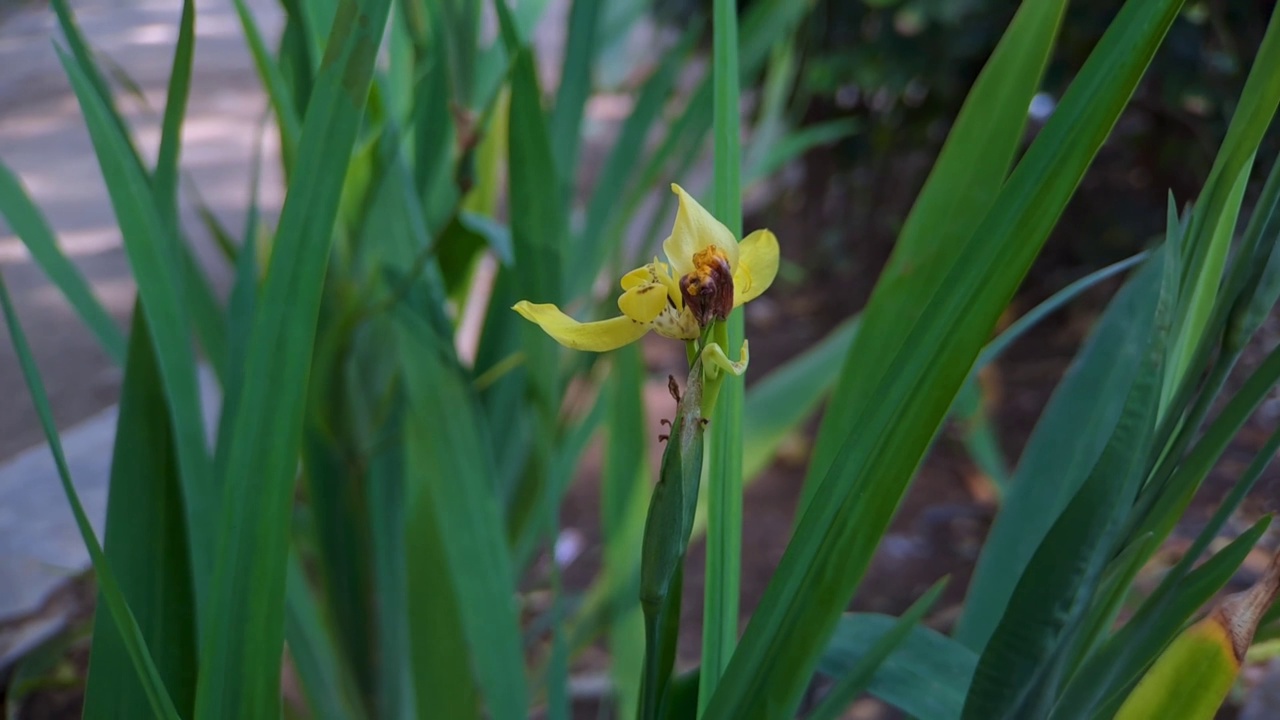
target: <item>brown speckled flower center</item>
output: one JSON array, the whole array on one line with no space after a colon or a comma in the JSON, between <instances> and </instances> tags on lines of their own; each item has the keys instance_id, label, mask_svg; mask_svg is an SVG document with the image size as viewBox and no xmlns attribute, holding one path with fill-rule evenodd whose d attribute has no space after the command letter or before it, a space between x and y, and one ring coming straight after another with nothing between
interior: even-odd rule
<instances>
[{"instance_id":1,"label":"brown speckled flower center","mask_svg":"<svg viewBox=\"0 0 1280 720\"><path fill-rule=\"evenodd\" d=\"M681 278L680 283L681 292L686 306L697 320L700 326L704 327L714 320L724 320L733 308L734 294L733 275L727 255L718 247L711 245L696 253L693 258L694 270Z\"/></svg>"}]
</instances>

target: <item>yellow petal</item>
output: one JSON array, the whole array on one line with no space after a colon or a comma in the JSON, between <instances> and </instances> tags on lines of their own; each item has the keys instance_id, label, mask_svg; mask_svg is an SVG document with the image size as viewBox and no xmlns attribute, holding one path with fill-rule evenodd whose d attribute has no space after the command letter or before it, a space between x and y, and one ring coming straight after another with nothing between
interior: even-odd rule
<instances>
[{"instance_id":1,"label":"yellow petal","mask_svg":"<svg viewBox=\"0 0 1280 720\"><path fill-rule=\"evenodd\" d=\"M671 275L669 265L661 262L655 257L653 262L629 272L621 278L621 286L624 291L628 291L646 284L659 283L666 289L669 298L678 311L683 309L683 299L678 281Z\"/></svg>"},{"instance_id":2,"label":"yellow petal","mask_svg":"<svg viewBox=\"0 0 1280 720\"><path fill-rule=\"evenodd\" d=\"M735 308L754 299L766 291L775 279L779 264L779 246L776 237L768 230L757 230L746 237L741 244L739 263L734 268Z\"/></svg>"},{"instance_id":3,"label":"yellow petal","mask_svg":"<svg viewBox=\"0 0 1280 720\"><path fill-rule=\"evenodd\" d=\"M553 304L534 304L522 300L512 308L523 316L538 325L555 340L566 347L577 350L603 352L619 348L641 338L649 329L648 325L638 323L624 316L596 322L581 323L566 315Z\"/></svg>"},{"instance_id":4,"label":"yellow petal","mask_svg":"<svg viewBox=\"0 0 1280 720\"><path fill-rule=\"evenodd\" d=\"M695 253L713 244L723 250L729 259L731 269L737 267L739 256L738 243L727 227L717 220L677 184L672 184L672 189L679 199L679 208L671 235L664 241L663 249L677 277L681 277L693 271L694 267L692 259Z\"/></svg>"},{"instance_id":5,"label":"yellow petal","mask_svg":"<svg viewBox=\"0 0 1280 720\"><path fill-rule=\"evenodd\" d=\"M621 280L621 286L624 291L652 282L654 279L654 271L652 265L646 265L631 271L624 275Z\"/></svg>"},{"instance_id":6,"label":"yellow petal","mask_svg":"<svg viewBox=\"0 0 1280 720\"><path fill-rule=\"evenodd\" d=\"M658 316L667 305L668 295L666 288L658 282L649 282L629 289L619 297L618 306L625 316L639 323L649 324Z\"/></svg>"}]
</instances>

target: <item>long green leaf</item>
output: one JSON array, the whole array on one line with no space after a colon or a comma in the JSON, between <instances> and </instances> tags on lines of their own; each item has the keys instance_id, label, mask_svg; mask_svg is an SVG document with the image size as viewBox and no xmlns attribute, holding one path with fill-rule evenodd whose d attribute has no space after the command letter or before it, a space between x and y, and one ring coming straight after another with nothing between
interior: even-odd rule
<instances>
[{"instance_id":1,"label":"long green leaf","mask_svg":"<svg viewBox=\"0 0 1280 720\"><path fill-rule=\"evenodd\" d=\"M601 490L601 526L604 537L604 572L607 584L619 587L638 587L638 558L635 551L642 537L641 526L631 520L636 514L643 515L644 497L648 490L645 456L645 438L651 436L646 432L644 408L642 403L643 367L639 349L632 345L612 353L614 365L610 376L607 401L609 414L606 465ZM613 601L608 609L608 643L611 661L611 675L617 688L616 716L624 720L634 719L639 701L639 680L644 649L643 619L635 595Z\"/></svg>"},{"instance_id":2,"label":"long green leaf","mask_svg":"<svg viewBox=\"0 0 1280 720\"><path fill-rule=\"evenodd\" d=\"M808 716L810 720L839 720L848 706L870 685L880 667L890 656L910 635L927 612L931 609L946 586L946 578L933 585L930 589L908 608L889 631L885 633L864 653L847 673L841 676L820 705Z\"/></svg>"},{"instance_id":3,"label":"long green leaf","mask_svg":"<svg viewBox=\"0 0 1280 720\"><path fill-rule=\"evenodd\" d=\"M190 716L195 696L197 628L183 499L169 414L144 314L138 307L134 316L112 458L105 538L107 556L131 611L140 619L139 629L147 646L155 649L154 660L178 713ZM152 709L147 689L130 662L129 651L111 613L100 613L95 617L85 697L85 718L143 717Z\"/></svg>"},{"instance_id":4,"label":"long green leaf","mask_svg":"<svg viewBox=\"0 0 1280 720\"><path fill-rule=\"evenodd\" d=\"M346 440L352 436L364 438L351 424L369 421L369 414L354 406L351 396L359 394L376 401L382 397L377 388L360 385L350 388L342 376L341 365L336 368L317 359L302 446L302 462L312 519L317 562L323 595L330 610L335 632L334 643L339 653L350 660L361 697L372 698L375 680L371 662L372 640L373 597L369 513L365 502L367 477L358 471L348 459L353 453ZM328 422L327 428L317 427Z\"/></svg>"},{"instance_id":5,"label":"long green leaf","mask_svg":"<svg viewBox=\"0 0 1280 720\"><path fill-rule=\"evenodd\" d=\"M410 720L417 716L412 677L413 666L409 639L403 631L404 624L410 616L407 581L406 511L404 504L406 493L405 459L397 446L379 447L370 461L367 492L370 519L375 595L375 619L378 675L377 680L376 716L388 720ZM395 424L387 423L386 432L396 433Z\"/></svg>"},{"instance_id":6,"label":"long green leaf","mask_svg":"<svg viewBox=\"0 0 1280 720\"><path fill-rule=\"evenodd\" d=\"M906 292L895 287L917 283L916 288L940 283L1002 190L1027 120L1025 110L1038 87L1066 5L1064 1L1023 4L969 93L949 136L900 233L897 246L877 286L877 293ZM815 452L806 475L799 516L804 511L842 443L853 427L857 406L849 404L867 371L864 356L855 352L857 343L848 352L834 396L837 412L828 413L820 427ZM914 307L903 321L921 311Z\"/></svg>"},{"instance_id":7,"label":"long green leaf","mask_svg":"<svg viewBox=\"0 0 1280 720\"><path fill-rule=\"evenodd\" d=\"M1233 262L1232 277L1227 284L1227 291L1233 298L1227 321L1227 332L1223 342L1225 351L1233 354L1241 351L1268 316L1280 297L1280 252L1276 252L1280 239L1280 161L1273 165L1255 206L1238 255Z\"/></svg>"},{"instance_id":8,"label":"long green leaf","mask_svg":"<svg viewBox=\"0 0 1280 720\"><path fill-rule=\"evenodd\" d=\"M63 52L58 53L80 102L120 227L149 328L169 406L185 500L186 521L191 542L192 566L197 602L202 602L212 566L212 553L207 542L213 535L209 516L213 486L194 358L180 290L176 285L174 238L168 233L155 204L150 185L122 129L109 108L93 88L88 74Z\"/></svg>"},{"instance_id":9,"label":"long green leaf","mask_svg":"<svg viewBox=\"0 0 1280 720\"><path fill-rule=\"evenodd\" d=\"M82 70L87 87L106 105L106 115L122 137L128 137L128 129L116 107L107 82L100 71L93 52L81 31L67 0L52 0L51 4L55 12L60 28L77 66ZM140 158L135 153L132 160L142 169Z\"/></svg>"},{"instance_id":10,"label":"long green leaf","mask_svg":"<svg viewBox=\"0 0 1280 720\"><path fill-rule=\"evenodd\" d=\"M4 164L0 162L0 211L12 231L23 243L32 257L71 305L97 339L109 357L119 366L125 362L126 340L118 325L94 295L83 275L58 247L56 238L46 219L30 198L18 177Z\"/></svg>"},{"instance_id":11,"label":"long green leaf","mask_svg":"<svg viewBox=\"0 0 1280 720\"><path fill-rule=\"evenodd\" d=\"M596 0L574 0L569 15L567 40L556 98L549 120L552 153L558 165L565 202L571 202L581 142L581 127L584 108L590 92L599 31L601 3Z\"/></svg>"},{"instance_id":12,"label":"long green leaf","mask_svg":"<svg viewBox=\"0 0 1280 720\"><path fill-rule=\"evenodd\" d=\"M1234 437L1276 384L1280 382L1280 347L1272 351L1221 410L1188 454L1177 466L1169 477L1156 479L1144 489L1139 501L1148 503L1134 523L1130 532L1131 537L1150 532L1162 539L1168 536L1212 468L1225 451Z\"/></svg>"},{"instance_id":13,"label":"long green leaf","mask_svg":"<svg viewBox=\"0 0 1280 720\"><path fill-rule=\"evenodd\" d=\"M1140 311L1152 296L1158 277L1146 272L1127 284L1110 305L1055 391L1030 438L975 569L955 637L973 650L981 651L1002 616L1019 579L1052 524L1088 476L1107 443L1126 404L1127 390L1142 367L1141 360L1147 349L1129 340L1140 335L1151 322L1151 314Z\"/></svg>"},{"instance_id":14,"label":"long green leaf","mask_svg":"<svg viewBox=\"0 0 1280 720\"><path fill-rule=\"evenodd\" d=\"M514 121L509 124L509 133L512 235L516 258L525 291L538 302L558 302L562 296L562 248L565 221L558 193L546 181L548 171L554 171L555 164L532 55L528 49L522 49L517 56L512 70L510 112Z\"/></svg>"},{"instance_id":15,"label":"long green leaf","mask_svg":"<svg viewBox=\"0 0 1280 720\"><path fill-rule=\"evenodd\" d=\"M408 527L436 527L443 558L475 675L491 715L496 718L524 718L527 713L527 694L512 583L514 576L502 533L497 501L489 480L492 476L491 446L474 398L460 369L447 365L448 349L419 318L402 311L398 316L408 406L406 420L408 467L418 478L407 496ZM411 536L407 541L410 563L414 562L414 549L423 547ZM442 424L437 419L440 413L449 413L450 422ZM413 598L415 573L410 572L410 593Z\"/></svg>"},{"instance_id":16,"label":"long green leaf","mask_svg":"<svg viewBox=\"0 0 1280 720\"><path fill-rule=\"evenodd\" d=\"M407 635L410 664L407 669L417 705L430 708L442 717L465 719L482 717L480 695L468 645L457 583L453 579L434 505L429 497L408 497L405 512L404 536L407 614L401 632ZM405 489L413 496L425 496L427 491L410 487ZM420 463L420 458L408 457L404 462L409 469Z\"/></svg>"},{"instance_id":17,"label":"long green leaf","mask_svg":"<svg viewBox=\"0 0 1280 720\"><path fill-rule=\"evenodd\" d=\"M1280 104L1280 74L1275 71L1280 65L1280 13L1273 11L1269 24L1242 92L1227 133L1204 188L1201 201L1194 214L1187 247L1188 263L1185 270L1190 291L1181 316L1174 360L1174 373L1169 380L1170 385L1181 380L1204 334L1215 305L1246 184L1256 151Z\"/></svg>"},{"instance_id":18,"label":"long green leaf","mask_svg":"<svg viewBox=\"0 0 1280 720\"><path fill-rule=\"evenodd\" d=\"M1143 605L1122 629L1113 635L1082 667L1070 680L1050 717L1054 720L1068 720L1098 713L1110 718L1142 672L1180 631L1187 620L1227 584L1270 523L1270 517L1265 517L1180 581ZM1112 713L1103 714L1108 704Z\"/></svg>"},{"instance_id":19,"label":"long green leaf","mask_svg":"<svg viewBox=\"0 0 1280 720\"><path fill-rule=\"evenodd\" d=\"M289 91L283 74L273 58L252 11L245 0L232 0L260 79L267 91L268 99L276 116L280 134L282 159L287 172L293 165L302 128L300 114L294 104L293 97Z\"/></svg>"},{"instance_id":20,"label":"long green leaf","mask_svg":"<svg viewBox=\"0 0 1280 720\"><path fill-rule=\"evenodd\" d=\"M0 275L0 307L21 369L48 443L67 499L96 573L102 599L117 629L119 638L145 693L147 704L153 716L173 720L179 717L161 676L149 652L139 624L131 611L107 558L95 534L72 481L45 388L2 275Z\"/></svg>"},{"instance_id":21,"label":"long green leaf","mask_svg":"<svg viewBox=\"0 0 1280 720\"><path fill-rule=\"evenodd\" d=\"M743 500L743 383L739 378L725 377L707 439L707 527L702 649L698 699L699 711L705 711L734 650L738 636ZM714 168L713 214L723 222L735 238L742 236L741 163L737 4L732 0L716 0L713 6ZM715 330L715 338L731 356L740 352L744 334L743 309L737 309Z\"/></svg>"},{"instance_id":22,"label":"long green leaf","mask_svg":"<svg viewBox=\"0 0 1280 720\"><path fill-rule=\"evenodd\" d=\"M1042 716L1060 678L1053 673L1066 660L1065 641L1082 621L1090 606L1104 569L1121 537L1128 512L1147 471L1148 454L1133 449L1148 447L1154 431L1161 393L1168 327L1176 301L1177 265L1176 248L1167 247L1142 270L1129 288L1130 312L1138 318L1127 341L1142 349L1127 384L1115 389L1128 396L1105 445L1086 478L1057 517L1022 570L980 658L962 718L976 720Z\"/></svg>"},{"instance_id":23,"label":"long green leaf","mask_svg":"<svg viewBox=\"0 0 1280 720\"><path fill-rule=\"evenodd\" d=\"M513 274L514 288L521 298L537 302L559 302L563 297L567 219L558 186L546 181L557 173L531 51L526 47L517 51L512 69L509 134L509 162L512 235L517 271ZM524 518L518 518L515 541L517 563L529 557L540 533L546 534L548 514L560 503L553 491L566 485L551 478L561 395L558 367L561 348L531 323L521 323L527 382L526 386L537 420L533 425L533 461L517 492L524 496L514 506L524 511Z\"/></svg>"},{"instance_id":24,"label":"long green leaf","mask_svg":"<svg viewBox=\"0 0 1280 720\"><path fill-rule=\"evenodd\" d=\"M251 173L250 206L246 214L244 238L235 257L234 279L227 305L227 319L228 335L224 374L222 378L223 397L216 438L214 477L225 477L225 463L227 459L227 447L233 434L232 428L244 382L245 361L248 355L249 337L258 300L259 278L257 250L258 246L258 189L261 167L262 138L259 134L254 150Z\"/></svg>"},{"instance_id":25,"label":"long green leaf","mask_svg":"<svg viewBox=\"0 0 1280 720\"><path fill-rule=\"evenodd\" d=\"M291 505L301 431L308 367L314 339L320 295L342 183L363 112L376 54L388 12L389 0L346 0L341 4L324 62L317 77L299 147L297 177L286 198L268 272L255 315L245 366L246 383L238 399L233 437L227 447L216 575L208 597L209 613L203 636L197 714L205 718L271 717L278 711L280 651L283 639L285 582Z\"/></svg>"},{"instance_id":26,"label":"long green leaf","mask_svg":"<svg viewBox=\"0 0 1280 720\"><path fill-rule=\"evenodd\" d=\"M299 559L291 554L287 568L285 630L291 657L312 710L320 720L357 720L364 717L359 702L359 692L354 679L346 665L347 658L340 654L324 622L320 608L307 585L306 578Z\"/></svg>"},{"instance_id":27,"label":"long green leaf","mask_svg":"<svg viewBox=\"0 0 1280 720\"><path fill-rule=\"evenodd\" d=\"M845 393L836 394L837 407L849 409L843 447L834 464L824 465L819 451L817 474L826 477L805 514L707 712L709 717L758 717L789 713L798 701L824 641L863 574L911 476L991 330L1128 99L1181 5L1177 0L1127 3L1105 34L1055 112L1019 164L979 228L938 263L923 262L906 275L891 272L878 284L849 354L862 360ZM1019 14L1013 39L1026 43L1036 28L1056 26L1057 12L1046 12L1047 18ZM1001 54L995 66L1008 73L1007 61L1022 71L1026 58Z\"/></svg>"},{"instance_id":28,"label":"long green leaf","mask_svg":"<svg viewBox=\"0 0 1280 720\"><path fill-rule=\"evenodd\" d=\"M192 70L195 35L195 10L193 0L184 0L177 43L166 96L166 103L162 121L160 145L152 180L157 203L164 221L176 238L179 223L178 211L179 156L181 145L181 132L186 113Z\"/></svg>"},{"instance_id":29,"label":"long green leaf","mask_svg":"<svg viewBox=\"0 0 1280 720\"><path fill-rule=\"evenodd\" d=\"M65 39L84 81L76 91L87 120L89 111L83 107L86 94L93 94L101 105L95 110L104 118L101 133L112 136L116 146L110 152L121 155L117 160L131 174L135 168L148 182L154 195L161 226L168 235L164 248L167 261L173 264L172 275L183 275L181 297L190 303L190 307L175 303L171 307L181 313L189 312L196 334L209 353L215 370L221 375L222 328L216 299L206 276L195 261L190 249L181 239L176 220L177 157L180 144L180 133L189 88L190 62L194 40L194 10L183 15L162 127L161 150L157 167L158 176L148 176L143 160L131 141L129 129L116 106L108 85L102 74L66 0L54 0L53 6ZM162 345L168 332L163 326L153 327ZM180 442L185 477L188 451ZM136 90L137 85L125 76L120 81ZM180 401L174 411L182 416L186 409ZM95 147L99 146L98 137L90 127ZM167 377L172 370L169 364L162 364ZM203 576L198 576L197 584L205 583ZM197 561L197 570L205 565ZM193 552L203 553L193 545ZM60 56L65 66L68 60ZM151 301L144 298L144 306Z\"/></svg>"},{"instance_id":30,"label":"long green leaf","mask_svg":"<svg viewBox=\"0 0 1280 720\"><path fill-rule=\"evenodd\" d=\"M960 716L967 688L977 660L976 656L962 645L931 629L916 626L877 671L867 689L870 693L911 716L929 720L954 720ZM897 624L898 619L886 615L863 613L853 613L842 616L818 665L818 672L836 679L849 672L862 657Z\"/></svg>"}]
</instances>

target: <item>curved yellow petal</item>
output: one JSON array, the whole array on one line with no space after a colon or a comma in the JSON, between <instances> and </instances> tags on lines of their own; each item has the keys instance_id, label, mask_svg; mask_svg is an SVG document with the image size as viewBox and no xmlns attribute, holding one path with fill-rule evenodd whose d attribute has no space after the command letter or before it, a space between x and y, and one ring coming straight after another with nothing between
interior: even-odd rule
<instances>
[{"instance_id":1,"label":"curved yellow petal","mask_svg":"<svg viewBox=\"0 0 1280 720\"><path fill-rule=\"evenodd\" d=\"M534 304L522 300L512 308L523 316L538 325L555 340L566 347L577 350L603 352L616 349L639 339L648 331L649 326L634 321L624 316L596 322L581 323L566 315L553 304Z\"/></svg>"},{"instance_id":2,"label":"curved yellow petal","mask_svg":"<svg viewBox=\"0 0 1280 720\"><path fill-rule=\"evenodd\" d=\"M669 263L678 278L694 271L693 258L695 253L713 244L723 250L729 259L730 267L737 268L739 253L737 240L726 226L716 219L679 185L671 184L672 191L679 197L679 207L672 233L662 244Z\"/></svg>"},{"instance_id":3,"label":"curved yellow petal","mask_svg":"<svg viewBox=\"0 0 1280 720\"><path fill-rule=\"evenodd\" d=\"M654 280L654 268L650 265L646 265L629 272L623 276L620 283L623 290L626 291L636 287L650 283Z\"/></svg>"},{"instance_id":4,"label":"curved yellow petal","mask_svg":"<svg viewBox=\"0 0 1280 720\"><path fill-rule=\"evenodd\" d=\"M655 257L653 262L629 272L621 278L621 287L625 292L644 285L657 283L664 287L671 302L678 310L683 310L683 299L678 281L672 277L669 266L661 262Z\"/></svg>"},{"instance_id":5,"label":"curved yellow petal","mask_svg":"<svg viewBox=\"0 0 1280 720\"><path fill-rule=\"evenodd\" d=\"M639 323L647 324L652 323L667 305L668 301L668 294L666 288L658 282L650 282L627 289L618 299L618 306L625 316Z\"/></svg>"},{"instance_id":6,"label":"curved yellow petal","mask_svg":"<svg viewBox=\"0 0 1280 720\"><path fill-rule=\"evenodd\" d=\"M777 239L770 230L757 230L746 237L741 243L739 261L734 270L734 308L754 299L766 291L775 279L778 270L780 253Z\"/></svg>"}]
</instances>

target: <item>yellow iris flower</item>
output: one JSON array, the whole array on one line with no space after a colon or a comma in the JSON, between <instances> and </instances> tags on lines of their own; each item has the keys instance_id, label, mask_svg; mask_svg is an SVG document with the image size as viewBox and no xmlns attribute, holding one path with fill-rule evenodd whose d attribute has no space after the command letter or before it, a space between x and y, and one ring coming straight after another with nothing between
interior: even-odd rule
<instances>
[{"instance_id":1,"label":"yellow iris flower","mask_svg":"<svg viewBox=\"0 0 1280 720\"><path fill-rule=\"evenodd\" d=\"M698 340L709 323L726 318L730 310L760 296L774 281L780 259L777 239L769 230L757 230L738 243L732 233L677 184L671 186L680 204L672 233L662 244L668 262L654 261L623 276L621 283L623 292L617 302L622 315L598 322L579 323L552 304L517 303L513 308L561 344L575 350L606 352L636 341L652 330L665 337L687 341ZM722 357L721 348L708 346L707 350ZM745 369L745 353L740 363L732 363Z\"/></svg>"}]
</instances>

